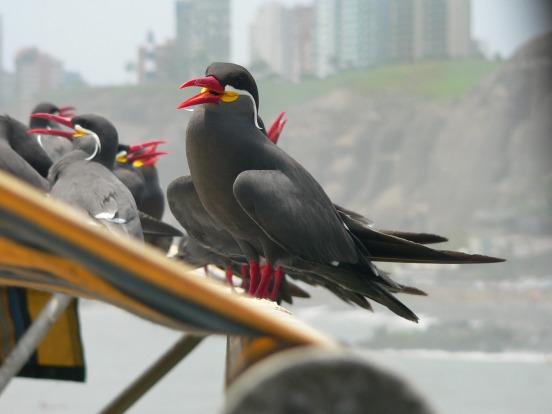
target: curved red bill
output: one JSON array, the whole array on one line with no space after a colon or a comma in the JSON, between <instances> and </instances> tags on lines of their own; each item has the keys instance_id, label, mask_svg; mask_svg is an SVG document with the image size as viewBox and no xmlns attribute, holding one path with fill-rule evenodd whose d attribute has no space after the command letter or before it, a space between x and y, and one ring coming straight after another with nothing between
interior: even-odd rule
<instances>
[{"instance_id":1,"label":"curved red bill","mask_svg":"<svg viewBox=\"0 0 552 414\"><path fill-rule=\"evenodd\" d=\"M179 89L183 89L187 87L192 87L192 86L205 88L201 92L178 105L176 109L180 109L196 105L208 103L218 103L225 91L219 81L213 76L206 76L208 77L193 79L188 81L181 85Z\"/></svg>"},{"instance_id":2,"label":"curved red bill","mask_svg":"<svg viewBox=\"0 0 552 414\"><path fill-rule=\"evenodd\" d=\"M40 129L31 129L26 132L30 134L49 135L58 136L63 137L69 139L73 139L74 137L74 132L64 130L52 129L42 128L38 128Z\"/></svg>"},{"instance_id":3,"label":"curved red bill","mask_svg":"<svg viewBox=\"0 0 552 414\"><path fill-rule=\"evenodd\" d=\"M142 167L145 167L155 165L155 163L160 159L157 157L153 157L148 159L147 159L142 162Z\"/></svg>"},{"instance_id":4,"label":"curved red bill","mask_svg":"<svg viewBox=\"0 0 552 414\"><path fill-rule=\"evenodd\" d=\"M75 114L76 108L72 106L63 106L58 108L58 115L64 117L68 118L72 118Z\"/></svg>"},{"instance_id":5,"label":"curved red bill","mask_svg":"<svg viewBox=\"0 0 552 414\"><path fill-rule=\"evenodd\" d=\"M127 162L132 162L138 160L142 160L144 161L153 158L168 154L168 152L164 151L154 151L152 152L145 152L137 154L127 155Z\"/></svg>"},{"instance_id":6,"label":"curved red bill","mask_svg":"<svg viewBox=\"0 0 552 414\"><path fill-rule=\"evenodd\" d=\"M161 144L166 144L167 142L163 140L151 140L153 141L149 141L141 143L136 144L132 144L128 146L127 154L129 154L137 152L143 150L147 148L151 148L155 151L156 147Z\"/></svg>"},{"instance_id":7,"label":"curved red bill","mask_svg":"<svg viewBox=\"0 0 552 414\"><path fill-rule=\"evenodd\" d=\"M62 116L53 114L45 113L36 113L31 115L32 118L39 118L46 119L51 121L56 122L69 128L74 129L74 127L71 121L71 118L69 118Z\"/></svg>"}]
</instances>

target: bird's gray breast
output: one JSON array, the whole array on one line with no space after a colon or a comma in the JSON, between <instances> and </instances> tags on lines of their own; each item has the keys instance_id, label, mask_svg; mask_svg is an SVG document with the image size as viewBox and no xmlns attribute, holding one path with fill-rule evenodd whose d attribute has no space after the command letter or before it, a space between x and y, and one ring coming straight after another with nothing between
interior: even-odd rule
<instances>
[{"instance_id":1,"label":"bird's gray breast","mask_svg":"<svg viewBox=\"0 0 552 414\"><path fill-rule=\"evenodd\" d=\"M214 220L222 227L234 233L240 233L252 227L252 222L248 215L244 212L236 200L233 193L233 185L238 175L245 170L258 169L258 160L255 155L257 130L253 129L238 117L197 108L188 124L186 140L186 152L191 175L198 195L205 209Z\"/></svg>"}]
</instances>

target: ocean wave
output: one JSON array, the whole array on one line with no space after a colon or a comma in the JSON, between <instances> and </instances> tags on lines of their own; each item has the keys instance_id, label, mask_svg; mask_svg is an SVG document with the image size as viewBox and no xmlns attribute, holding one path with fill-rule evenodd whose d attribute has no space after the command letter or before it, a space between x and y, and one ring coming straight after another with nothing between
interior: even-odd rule
<instances>
[{"instance_id":1,"label":"ocean wave","mask_svg":"<svg viewBox=\"0 0 552 414\"><path fill-rule=\"evenodd\" d=\"M403 350L395 349L369 350L363 349L362 353L372 356L384 354L386 356L434 360L449 361L483 362L494 363L516 362L521 363L552 363L552 353L521 352L505 352L495 353L476 351L463 351L459 352L455 351L423 349L407 349Z\"/></svg>"}]
</instances>

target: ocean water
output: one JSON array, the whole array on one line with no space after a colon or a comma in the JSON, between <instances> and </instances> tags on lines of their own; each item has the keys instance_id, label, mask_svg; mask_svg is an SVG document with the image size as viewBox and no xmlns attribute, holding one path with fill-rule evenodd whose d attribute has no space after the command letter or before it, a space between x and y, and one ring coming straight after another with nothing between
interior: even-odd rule
<instances>
[{"instance_id":1,"label":"ocean water","mask_svg":"<svg viewBox=\"0 0 552 414\"><path fill-rule=\"evenodd\" d=\"M502 414L552 414L552 356L538 353L460 353L417 350L395 351L391 350L373 351L356 347L354 351L370 360L387 367L413 383L439 413ZM122 310L97 302L84 301L81 313L88 369L87 383L76 383L15 378L0 396L0 414L68 413L75 414L98 412L165 351L180 338L181 334L138 318ZM223 384L226 338L221 336L213 336L206 339L183 361L127 412L136 414L157 413L218 413L224 401ZM403 324L396 318L371 315L369 320L366 315L353 310L337 313L324 306L307 306L292 310L300 317L333 337L354 343L366 336L368 331L379 324Z\"/></svg>"}]
</instances>

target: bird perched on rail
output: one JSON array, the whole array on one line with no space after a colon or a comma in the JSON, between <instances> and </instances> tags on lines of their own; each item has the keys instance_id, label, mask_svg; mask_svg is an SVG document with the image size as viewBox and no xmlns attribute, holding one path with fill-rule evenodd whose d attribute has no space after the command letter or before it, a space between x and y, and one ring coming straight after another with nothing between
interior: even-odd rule
<instances>
[{"instance_id":1,"label":"bird perched on rail","mask_svg":"<svg viewBox=\"0 0 552 414\"><path fill-rule=\"evenodd\" d=\"M281 270L270 292L261 292L256 275L249 279L247 274L243 273L243 266L247 266L247 259L234 238L226 231L218 227L206 211L200 201L190 176L182 176L172 181L167 189L167 195L169 206L174 216L188 233L190 239L182 245L182 251L178 256L191 264L204 265L207 258L211 258L213 264L224 267L228 283L232 285L236 264L240 264L240 275L244 278L242 286L255 296L264 296L272 300L280 298L291 303L291 296L295 294L302 297L306 297L305 293L298 289L285 278ZM305 273L300 274L288 272L289 276L313 284L321 284L341 299L349 303L355 303L360 306L371 309L365 298L353 292L342 289L338 285L327 280L317 282ZM276 143L286 122L283 118L282 112L266 133L271 142ZM358 225L369 225L370 221L361 215L337 206L341 214L346 214L350 220L355 220ZM443 241L443 239L433 235L415 234L416 237L427 242ZM424 292L410 290L409 293L422 294Z\"/></svg>"},{"instance_id":2,"label":"bird perched on rail","mask_svg":"<svg viewBox=\"0 0 552 414\"><path fill-rule=\"evenodd\" d=\"M247 259L233 237L226 231L217 227L203 207L196 193L191 177L180 177L171 182L167 190L167 196L170 209L175 217L191 237L191 241L183 246L193 246L181 256L187 258L190 263L194 262L192 253L206 249L211 252L211 257L215 258L214 264L224 264L227 282L233 286L234 264L239 263L242 267L247 265ZM274 122L266 133L270 140L276 143L287 121L282 119L285 113L281 113ZM278 288L281 284L282 288L281 297L292 299L287 293L287 284L282 273L269 297L273 299L279 296ZM244 277L242 286L247 288L252 294L256 293L258 282L255 274L251 282L244 271L239 273ZM202 252L199 259L202 263L206 252ZM257 117L258 122L262 125L262 130L265 131L261 118ZM187 200L183 204L182 200Z\"/></svg>"},{"instance_id":3,"label":"bird perched on rail","mask_svg":"<svg viewBox=\"0 0 552 414\"><path fill-rule=\"evenodd\" d=\"M245 68L231 63L217 62L208 67L204 77L187 81L180 88L201 87L200 93L182 103L178 108L195 107L186 131L186 152L192 180L201 204L217 226L231 234L253 268L264 258L261 284L268 284L275 267L281 266L298 274L306 273L312 278L337 284L341 288L375 300L406 319L417 321L418 317L392 294L405 289L375 266L372 261L392 261L438 263L482 263L503 261L497 258L433 249L417 243L376 231L337 209L312 175L288 154L268 139L258 123L259 94L254 79Z\"/></svg>"},{"instance_id":4,"label":"bird perched on rail","mask_svg":"<svg viewBox=\"0 0 552 414\"><path fill-rule=\"evenodd\" d=\"M52 129L32 129L29 133L54 135L63 137L73 140L75 146L74 150L62 156L57 163L52 166L48 177L51 187L50 195L86 212L97 222L101 223L111 230L128 235L139 240L143 240L143 236L137 207L135 201L127 187L118 180L112 172L114 166L118 143L118 133L114 126L106 118L96 115L80 115L70 119L50 114L36 114L32 117L48 119L59 123L74 130L74 132Z\"/></svg>"}]
</instances>

